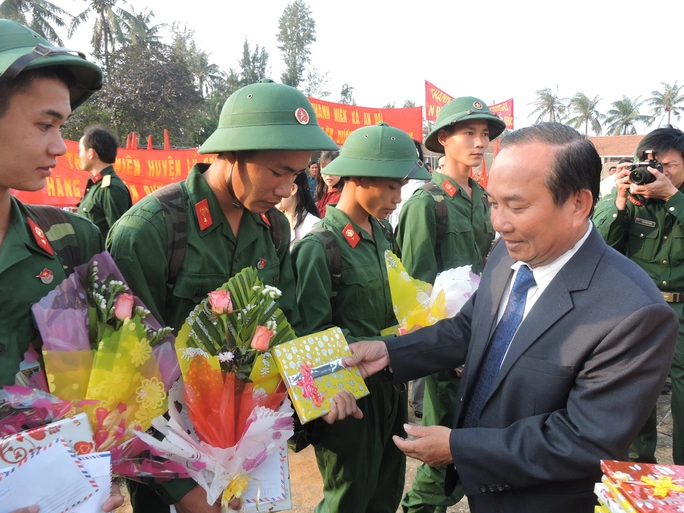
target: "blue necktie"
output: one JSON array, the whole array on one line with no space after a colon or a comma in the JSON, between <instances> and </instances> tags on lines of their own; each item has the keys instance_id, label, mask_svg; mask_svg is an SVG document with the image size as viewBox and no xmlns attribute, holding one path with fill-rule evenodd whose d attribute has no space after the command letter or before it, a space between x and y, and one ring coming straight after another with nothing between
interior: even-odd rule
<instances>
[{"instance_id":1,"label":"blue necktie","mask_svg":"<svg viewBox=\"0 0 684 513\"><path fill-rule=\"evenodd\" d=\"M464 417L463 427L477 427L483 407L497 376L507 350L522 320L525 307L528 289L536 284L532 271L526 265L522 265L519 269L508 300L503 316L495 329L482 365L479 372L475 386Z\"/></svg>"}]
</instances>

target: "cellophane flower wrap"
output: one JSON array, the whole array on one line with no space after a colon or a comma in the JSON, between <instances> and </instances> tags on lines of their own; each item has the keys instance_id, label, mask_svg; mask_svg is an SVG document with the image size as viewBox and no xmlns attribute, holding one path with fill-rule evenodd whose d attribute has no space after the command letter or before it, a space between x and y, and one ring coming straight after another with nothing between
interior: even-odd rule
<instances>
[{"instance_id":1,"label":"cellophane flower wrap","mask_svg":"<svg viewBox=\"0 0 684 513\"><path fill-rule=\"evenodd\" d=\"M51 393L63 400L72 401L78 409L87 413L93 430L96 451L111 451L113 472L131 477L142 474L168 478L186 475L179 466L154 461L140 454L146 448L135 436L136 431L150 429L153 419L167 411L167 392L181 374L174 347L170 328L162 328L137 297L133 296L109 253L104 252L93 257L89 263L75 268L73 273L54 290L31 308L43 341L42 351L48 385Z\"/></svg>"},{"instance_id":2,"label":"cellophane flower wrap","mask_svg":"<svg viewBox=\"0 0 684 513\"><path fill-rule=\"evenodd\" d=\"M463 266L447 270L437 275L434 286L428 283L412 278L408 273L398 257L392 251L385 251L385 257L394 312L399 323L399 327L405 330L410 330L416 326L423 327L431 325L442 319L455 316L476 290L480 282L480 277L472 272L470 266Z\"/></svg>"},{"instance_id":3,"label":"cellophane flower wrap","mask_svg":"<svg viewBox=\"0 0 684 513\"><path fill-rule=\"evenodd\" d=\"M276 366L267 350L272 346L295 338L295 333L278 305L280 290L263 284L254 268L246 268L205 299L193 310L176 338L176 348L183 377L183 398L187 406L187 416L173 408L169 410L170 419L157 418L152 425L166 436L162 442L144 434L138 435L166 458L185 465L190 476L207 491L207 503L212 504L221 497L223 510L228 510L228 502L243 495L250 480L250 473L280 447L293 433L293 412Z\"/></svg>"}]
</instances>

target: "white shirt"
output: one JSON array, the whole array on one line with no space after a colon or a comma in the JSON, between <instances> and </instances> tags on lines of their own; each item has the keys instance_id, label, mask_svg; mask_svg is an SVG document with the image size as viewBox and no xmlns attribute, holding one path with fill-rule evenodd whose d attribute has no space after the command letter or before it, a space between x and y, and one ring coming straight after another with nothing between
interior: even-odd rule
<instances>
[{"instance_id":1,"label":"white shirt","mask_svg":"<svg viewBox=\"0 0 684 513\"><path fill-rule=\"evenodd\" d=\"M394 212L393 212L387 217L393 229L396 229L398 224L400 212L403 206L406 202L413 194L417 190L428 181L422 180L409 180L407 184L402 187L401 192L401 202L397 206Z\"/></svg>"},{"instance_id":2,"label":"white shirt","mask_svg":"<svg viewBox=\"0 0 684 513\"><path fill-rule=\"evenodd\" d=\"M602 198L608 196L616 185L615 180L615 174L612 174L601 180L600 185L600 189L599 198Z\"/></svg>"},{"instance_id":3,"label":"white shirt","mask_svg":"<svg viewBox=\"0 0 684 513\"><path fill-rule=\"evenodd\" d=\"M582 238L569 250L564 253L551 263L532 269L533 274L536 284L528 289L525 307L521 324L542 294L565 264L569 261L584 243L587 239L592 229L593 225L590 221L588 229ZM502 318L518 271L521 266L526 264L521 261L517 261L510 266L514 273L500 303L497 318L497 324Z\"/></svg>"},{"instance_id":4,"label":"white shirt","mask_svg":"<svg viewBox=\"0 0 684 513\"><path fill-rule=\"evenodd\" d=\"M291 251L295 242L302 239L306 235L309 233L320 220L321 219L317 217L305 210L304 210L303 214L304 216L301 224L297 228L293 228L294 219L290 221L291 232L291 236L290 249Z\"/></svg>"}]
</instances>

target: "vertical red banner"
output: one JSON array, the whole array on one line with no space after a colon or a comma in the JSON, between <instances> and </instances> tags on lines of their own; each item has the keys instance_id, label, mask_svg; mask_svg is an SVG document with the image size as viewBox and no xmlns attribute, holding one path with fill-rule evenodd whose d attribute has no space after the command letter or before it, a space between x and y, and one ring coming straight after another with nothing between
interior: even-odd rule
<instances>
[{"instance_id":1,"label":"vertical red banner","mask_svg":"<svg viewBox=\"0 0 684 513\"><path fill-rule=\"evenodd\" d=\"M428 121L435 121L442 107L447 103L454 98L426 80L425 81L425 92L426 96L425 105L425 116Z\"/></svg>"},{"instance_id":2,"label":"vertical red banner","mask_svg":"<svg viewBox=\"0 0 684 513\"><path fill-rule=\"evenodd\" d=\"M514 99L509 99L509 100L489 106L490 110L501 118L506 124L506 128L510 130L514 130Z\"/></svg>"}]
</instances>

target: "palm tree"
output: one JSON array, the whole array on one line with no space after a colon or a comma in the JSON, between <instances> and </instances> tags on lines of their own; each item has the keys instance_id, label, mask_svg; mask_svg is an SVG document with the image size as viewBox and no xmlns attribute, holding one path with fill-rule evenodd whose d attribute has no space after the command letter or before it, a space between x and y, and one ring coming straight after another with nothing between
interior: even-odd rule
<instances>
[{"instance_id":1,"label":"palm tree","mask_svg":"<svg viewBox=\"0 0 684 513\"><path fill-rule=\"evenodd\" d=\"M91 40L94 55L98 58L104 60L105 69L109 69L109 61L111 54L115 49L117 44L122 44L126 42L124 30L124 26L121 21L125 15L132 16L128 12L117 6L120 0L84 0L89 2L88 7L74 18L69 29L69 38L73 35L74 31L93 14L95 15L95 23ZM126 0L121 0L122 3Z\"/></svg>"},{"instance_id":2,"label":"palm tree","mask_svg":"<svg viewBox=\"0 0 684 513\"><path fill-rule=\"evenodd\" d=\"M684 109L684 93L680 94L684 86L677 86L676 80L674 85L669 85L663 82L661 84L663 88L662 91L652 91L652 95L649 102L653 109L654 116L664 115L659 122L662 124L663 119L667 114L667 125L671 125L671 115L674 115L678 120Z\"/></svg>"},{"instance_id":3,"label":"palm tree","mask_svg":"<svg viewBox=\"0 0 684 513\"><path fill-rule=\"evenodd\" d=\"M609 123L607 135L632 135L636 134L635 123L642 123L648 126L652 123L654 118L650 116L640 114L639 109L644 102L639 100L640 96L633 100L623 95L623 99L616 101L611 104L612 108L607 112L606 123Z\"/></svg>"},{"instance_id":4,"label":"palm tree","mask_svg":"<svg viewBox=\"0 0 684 513\"><path fill-rule=\"evenodd\" d=\"M66 28L67 24L71 22L73 17L70 13L52 3L45 0L4 0L0 5L0 17L18 22L30 28L50 41L55 42L62 46L63 42L56 32L56 27L61 28Z\"/></svg>"},{"instance_id":5,"label":"palm tree","mask_svg":"<svg viewBox=\"0 0 684 513\"><path fill-rule=\"evenodd\" d=\"M165 23L153 25L150 24L154 15L153 11L148 12L146 7L143 12L136 12L133 7L130 12L122 11L122 24L126 35L125 38L127 43L141 45L153 49L161 49L164 45L161 41L160 30L168 26Z\"/></svg>"},{"instance_id":6,"label":"palm tree","mask_svg":"<svg viewBox=\"0 0 684 513\"><path fill-rule=\"evenodd\" d=\"M529 104L537 107L528 117L538 113L539 115L535 123L542 122L546 116L549 122L560 122L565 116L567 109L563 99L558 98L557 94L552 93L550 88L540 90L536 91L538 98L533 102Z\"/></svg>"},{"instance_id":7,"label":"palm tree","mask_svg":"<svg viewBox=\"0 0 684 513\"><path fill-rule=\"evenodd\" d=\"M597 105L601 99L598 95L591 99L582 93L577 93L571 100L569 106L570 111L576 114L576 116L568 120L568 124L572 125L577 130L583 123L585 127L585 135L588 135L589 122L593 130L599 136L602 130L601 121L606 116L597 111Z\"/></svg>"}]
</instances>

